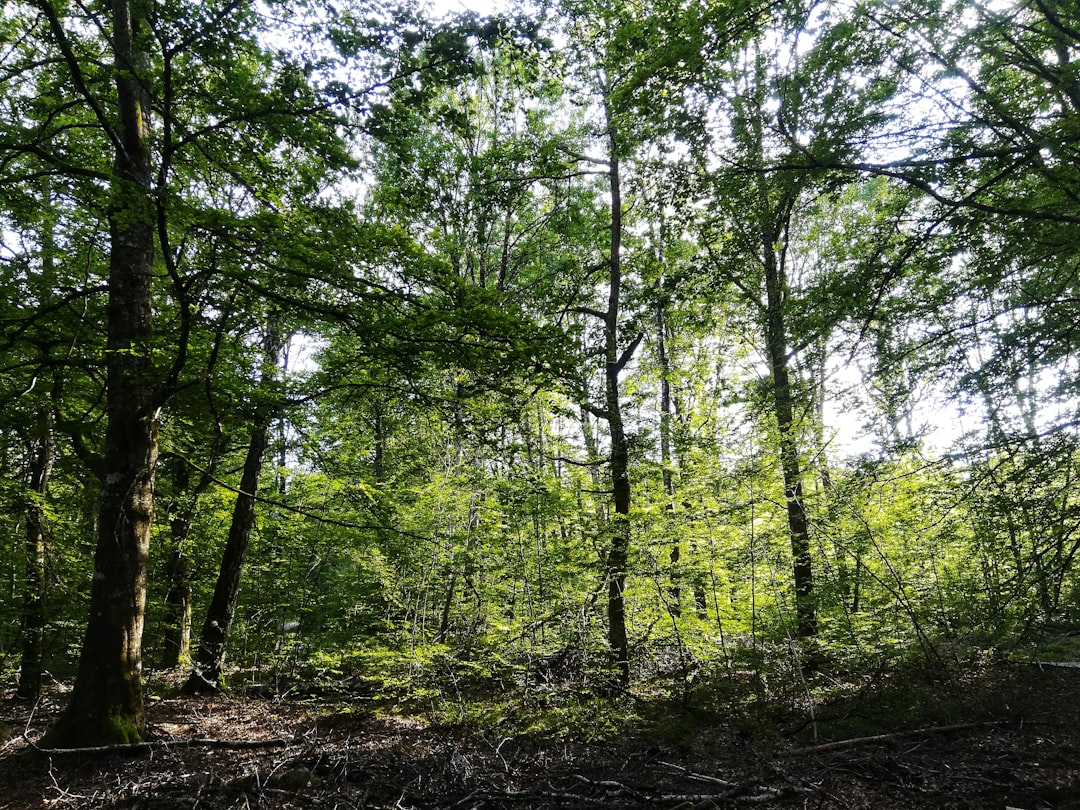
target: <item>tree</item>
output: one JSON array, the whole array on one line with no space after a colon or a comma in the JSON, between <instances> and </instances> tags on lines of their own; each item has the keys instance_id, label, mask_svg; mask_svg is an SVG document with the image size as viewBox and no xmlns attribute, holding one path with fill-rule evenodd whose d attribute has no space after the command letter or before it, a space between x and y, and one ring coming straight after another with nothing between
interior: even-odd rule
<instances>
[{"instance_id":1,"label":"tree","mask_svg":"<svg viewBox=\"0 0 1080 810\"><path fill-rule=\"evenodd\" d=\"M822 166L838 167L869 149L872 137L888 119L897 81L885 66L889 61L879 46L859 34L840 6L796 4L776 13L766 28L707 84L707 92L721 104L727 119L711 147L721 167L713 172L715 219L702 230L711 261L757 315L768 376L768 395L775 426L792 558L796 636L814 637L818 630L809 512L807 508L804 443L812 438L813 391L821 399L820 385L812 374L799 381L796 364L821 367L831 331L847 318L855 316L861 305L856 298L830 299L830 311L801 315L795 271L800 251L808 248L798 242L814 202L853 180L851 172L822 170ZM857 66L863 81L855 89L843 77ZM840 274L820 268L817 272L835 278ZM812 363L806 360L816 350L822 356ZM765 45L765 36L775 39L776 45Z\"/></svg>"},{"instance_id":2,"label":"tree","mask_svg":"<svg viewBox=\"0 0 1080 810\"><path fill-rule=\"evenodd\" d=\"M1073 370L1078 215L1077 126L1080 114L1075 47L1080 38L1080 19L1073 4L1035 0L1002 5L922 3L918 8L866 7L860 12L867 27L895 45L918 54L920 68L909 75L907 92L926 112L917 143L889 164L872 163L864 168L902 179L923 192L943 226L940 240L951 255L900 300L884 302L898 319L882 324L889 355L947 384L944 392L975 414L976 426L959 442L977 480L985 480L993 496L972 498L972 524L986 572L1008 570L1010 577L986 576L1000 628L1011 628L1020 614L1026 622L1050 621L1061 612L1058 596L1075 558L1070 491L1075 453L1075 374Z\"/></svg>"},{"instance_id":3,"label":"tree","mask_svg":"<svg viewBox=\"0 0 1080 810\"><path fill-rule=\"evenodd\" d=\"M103 10L94 5L70 9L47 0L21 4L3 22L19 46L5 51L4 80L18 114L5 119L0 141L6 183L28 182L39 177L75 178L80 207L103 206L109 223L106 331L106 428L102 447L100 517L90 613L78 675L69 705L46 740L48 744L74 745L138 740L144 723L140 669L147 562L160 415L170 396L181 386L204 275L186 275L186 247L208 231L237 225L215 210L214 197L246 198L246 205L274 207L273 185L283 179L268 158L294 150L286 172L311 184L328 167L350 166L339 132L362 90L354 91L328 75L331 57L304 63L287 50L272 51L260 43L257 28L265 23L247 4L230 4L218 10L155 7L118 0ZM338 18L332 31L341 59L360 69L360 56L381 42L378 33L366 38L356 30L355 18ZM154 309L170 311L176 318L165 331L154 328ZM248 147L241 162L234 159L237 138ZM108 185L108 201L102 204L97 183Z\"/></svg>"},{"instance_id":4,"label":"tree","mask_svg":"<svg viewBox=\"0 0 1080 810\"><path fill-rule=\"evenodd\" d=\"M248 547L254 526L257 495L265 455L270 442L270 429L280 407L275 391L277 381L279 358L287 337L283 334L278 314L271 313L267 319L262 348L262 363L252 419L251 431L218 578L200 635L193 669L184 689L188 693L220 690L223 685L223 668L229 631L233 621Z\"/></svg>"},{"instance_id":5,"label":"tree","mask_svg":"<svg viewBox=\"0 0 1080 810\"><path fill-rule=\"evenodd\" d=\"M148 58L147 21L128 2L114 2L110 16L112 57L115 65L115 112L109 115L91 90L55 7L45 0L39 4L48 22L53 41L67 64L74 86L92 110L115 153L111 177L109 297L108 314L106 428L98 537L90 612L77 678L69 704L45 743L131 742L140 738L145 721L140 673L143 618L160 400L152 375L148 341L152 334L155 205L150 189L153 178L149 125L149 97L138 77Z\"/></svg>"},{"instance_id":6,"label":"tree","mask_svg":"<svg viewBox=\"0 0 1080 810\"><path fill-rule=\"evenodd\" d=\"M648 250L634 232L642 222L627 220L627 211L641 203L648 177L662 172L649 157L652 152L669 153L688 147L693 160L701 156L692 149L700 144L701 112L688 98L691 77L712 57L724 50L759 13L755 3L736 3L680 7L619 5L601 7L588 3L566 3L563 10L574 57L569 67L572 84L593 98L592 120L586 117L582 128L586 144L600 150L602 157L585 156L574 146L565 150L585 174L595 174L604 184L597 192L606 221L594 227L607 235L604 244L587 244L588 256L596 256L591 272L603 275L593 301L588 290L574 311L600 323L595 347L585 350L600 367L599 393L590 396L588 381L579 380L577 394L584 408L606 426L606 461L609 477L612 511L608 518L609 543L601 555L607 584L607 635L622 686L628 684L630 668L625 593L631 553L632 457L621 376L628 371L656 313L644 288L642 268L648 263Z\"/></svg>"},{"instance_id":7,"label":"tree","mask_svg":"<svg viewBox=\"0 0 1080 810\"><path fill-rule=\"evenodd\" d=\"M606 424L608 445L605 456L613 511L607 517L607 545L601 552L607 593L607 638L620 684L625 687L630 681L630 657L625 602L625 592L631 544L631 481L629 444L623 414L623 400L620 390L620 377L642 340L642 332L627 341L624 309L624 235L623 160L632 148L624 143L617 92L629 66L617 62L618 52L612 40L619 34L621 8L607 13L594 7L570 9L572 35L576 37L581 61L577 67L588 77L582 84L596 99L598 118L594 126L593 139L602 152L602 157L577 156L584 169L602 176L607 197L606 221L597 228L607 232L606 244L589 245L597 268L603 275L606 294L597 306L581 305L576 309L582 314L598 321L601 328L597 348L588 350L601 367L599 401L593 401L584 378L580 383L581 408Z\"/></svg>"},{"instance_id":8,"label":"tree","mask_svg":"<svg viewBox=\"0 0 1080 810\"><path fill-rule=\"evenodd\" d=\"M36 429L28 441L27 500L24 515L26 568L22 617L22 629L23 639L19 679L16 693L20 698L36 699L41 692L46 622L45 600L46 550L47 529L44 504L53 463L53 442L52 413L44 407L38 410Z\"/></svg>"}]
</instances>

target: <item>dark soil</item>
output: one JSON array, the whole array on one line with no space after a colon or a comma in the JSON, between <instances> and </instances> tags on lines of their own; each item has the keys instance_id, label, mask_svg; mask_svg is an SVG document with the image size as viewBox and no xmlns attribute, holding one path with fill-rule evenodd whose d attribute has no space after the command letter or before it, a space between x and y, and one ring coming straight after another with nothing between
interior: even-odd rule
<instances>
[{"instance_id":1,"label":"dark soil","mask_svg":"<svg viewBox=\"0 0 1080 810\"><path fill-rule=\"evenodd\" d=\"M153 702L149 711L154 744L136 752L42 753L32 748L65 697L56 693L34 707L8 698L0 709L14 736L0 746L0 808L556 808L700 808L746 806L772 808L1080 808L1080 668L997 663L965 681L854 691L818 704L813 712L776 705L757 713L732 708L730 722L653 704L636 715L653 719L617 729L612 739L585 743L596 734L540 734L460 724L434 724L404 713L379 716L368 707L360 711L339 697L329 700L173 697Z\"/></svg>"}]
</instances>

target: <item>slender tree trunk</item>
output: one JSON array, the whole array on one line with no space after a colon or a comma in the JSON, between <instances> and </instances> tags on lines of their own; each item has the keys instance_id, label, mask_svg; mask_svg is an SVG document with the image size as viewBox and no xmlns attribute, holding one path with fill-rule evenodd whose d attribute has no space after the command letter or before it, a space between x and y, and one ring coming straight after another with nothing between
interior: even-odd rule
<instances>
[{"instance_id":1,"label":"slender tree trunk","mask_svg":"<svg viewBox=\"0 0 1080 810\"><path fill-rule=\"evenodd\" d=\"M200 496L207 490L213 481L218 458L225 439L219 434L215 438L206 468L193 486L191 482L190 469L186 461L177 458L171 476L175 498L168 508L170 535L170 546L166 563L166 579L168 587L164 601L164 625L160 666L165 670L189 664L192 614L192 573L188 547Z\"/></svg>"},{"instance_id":2,"label":"slender tree trunk","mask_svg":"<svg viewBox=\"0 0 1080 810\"><path fill-rule=\"evenodd\" d=\"M45 599L46 531L44 501L47 492L53 457L53 416L51 408L58 398L60 384L54 384L51 401L39 406L36 429L28 442L27 499L25 509L25 570L22 621L22 651L17 696L27 699L36 699L41 693L46 626ZM53 224L47 221L42 231L41 272L41 288L47 295L57 287L55 258L58 254ZM42 182L41 198L51 205L53 199L50 183L47 179Z\"/></svg>"},{"instance_id":3,"label":"slender tree trunk","mask_svg":"<svg viewBox=\"0 0 1080 810\"><path fill-rule=\"evenodd\" d=\"M794 416L794 400L791 387L784 307L784 286L783 273L775 247L777 240L771 229L764 229L763 249L767 295L766 340L771 371L773 402L779 433L781 465L784 483L795 587L796 633L801 639L817 636L817 625L814 583L807 515L804 502L802 474Z\"/></svg>"},{"instance_id":4,"label":"slender tree trunk","mask_svg":"<svg viewBox=\"0 0 1080 810\"><path fill-rule=\"evenodd\" d=\"M25 548L26 562L22 619L22 652L17 694L20 698L36 699L41 693L44 649L45 611L45 563L46 541L45 512L41 501L46 494L52 463L52 429L50 411L43 406L39 411L37 433L30 446L30 462L28 480L28 497L25 513Z\"/></svg>"},{"instance_id":5,"label":"slender tree trunk","mask_svg":"<svg viewBox=\"0 0 1080 810\"><path fill-rule=\"evenodd\" d=\"M169 669L181 666L190 658L190 641L192 608L191 601L191 569L187 549L194 513L194 503L179 506L170 520L171 545L166 565L166 576L168 587L164 602L164 626L162 655L159 663L162 668Z\"/></svg>"},{"instance_id":6,"label":"slender tree trunk","mask_svg":"<svg viewBox=\"0 0 1080 810\"><path fill-rule=\"evenodd\" d=\"M458 532L458 523L455 512L451 506L451 521L448 542L448 551L450 559L450 575L440 614L439 628L435 637L435 641L444 641L449 634L458 581L462 573L457 567L456 540ZM464 418L463 405L465 393L463 385L459 383L455 388L455 398L453 444L453 456L449 463L448 470L456 474L464 469L466 462L463 440L464 432ZM470 497L470 506L465 528L465 541L466 557L470 545L476 493Z\"/></svg>"},{"instance_id":7,"label":"slender tree trunk","mask_svg":"<svg viewBox=\"0 0 1080 810\"><path fill-rule=\"evenodd\" d=\"M188 490L190 477L187 465L181 460L172 472L172 483L176 489L175 498L169 505L170 546L166 563L166 579L168 586L164 602L162 649L159 665L164 669L171 669L182 665L190 656L191 602L191 572L186 548L193 521L196 498L189 496Z\"/></svg>"},{"instance_id":8,"label":"slender tree trunk","mask_svg":"<svg viewBox=\"0 0 1080 810\"><path fill-rule=\"evenodd\" d=\"M631 490L629 475L629 447L625 433L620 401L619 374L627 359L619 354L619 321L622 278L621 252L622 230L622 204L620 166L617 133L608 111L607 118L609 153L609 185L611 197L611 215L608 265L609 273L609 299L604 321L605 360L605 416L609 426L610 448L609 464L614 511L610 524L611 536L606 564L608 583L608 640L622 686L629 684L630 670L624 594L629 558Z\"/></svg>"},{"instance_id":9,"label":"slender tree trunk","mask_svg":"<svg viewBox=\"0 0 1080 810\"><path fill-rule=\"evenodd\" d=\"M714 604L716 600L715 589L716 577L706 571L711 571L711 562L707 570L703 560L699 558L700 547L692 534L687 546L691 562L691 582L695 611L698 618L705 622L709 617L709 595L711 591ZM676 391L670 391L672 408L670 415L671 437L675 458L685 455L685 442L683 438L688 432L687 409Z\"/></svg>"},{"instance_id":10,"label":"slender tree trunk","mask_svg":"<svg viewBox=\"0 0 1080 810\"><path fill-rule=\"evenodd\" d=\"M275 408L270 402L262 402L258 407L244 463L227 539L215 588L200 634L198 650L192 671L183 689L186 694L193 694L220 690L224 687L223 672L228 636L235 614L246 556L254 523L258 486L269 441ZM263 367L259 387L261 395L270 396L269 388L276 375L275 365L283 343L275 319L270 316L263 348Z\"/></svg>"},{"instance_id":11,"label":"slender tree trunk","mask_svg":"<svg viewBox=\"0 0 1080 810\"><path fill-rule=\"evenodd\" d=\"M133 15L133 3L114 0L111 7L119 126L108 133L116 146L110 209L110 257L108 291L106 431L97 541L88 621L75 683L66 709L43 740L44 747L126 743L141 740L145 725L141 672L147 562L152 515L154 471L158 450L158 394L147 344L153 332L152 311L155 206L150 191L152 177L148 127L149 103L137 73L145 61L139 43L146 30L142 19ZM65 37L50 5L47 10L55 34Z\"/></svg>"},{"instance_id":12,"label":"slender tree trunk","mask_svg":"<svg viewBox=\"0 0 1080 810\"><path fill-rule=\"evenodd\" d=\"M666 343L666 329L665 304L661 302L656 308L657 348L657 357L660 369L660 438L662 481L667 503L665 507L669 527L673 527L675 522L676 502L675 482L672 451L672 401L670 379L670 367ZM669 590L670 601L668 609L672 616L679 618L682 613L680 573L678 564L681 556L680 542L677 537L671 541L670 556L670 578L671 582Z\"/></svg>"}]
</instances>

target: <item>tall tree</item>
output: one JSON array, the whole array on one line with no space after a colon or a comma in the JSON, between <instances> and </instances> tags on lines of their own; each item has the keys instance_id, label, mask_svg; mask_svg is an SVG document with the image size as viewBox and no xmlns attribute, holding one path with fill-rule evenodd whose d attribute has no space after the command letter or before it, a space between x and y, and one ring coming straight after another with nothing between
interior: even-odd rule
<instances>
[{"instance_id":1,"label":"tall tree","mask_svg":"<svg viewBox=\"0 0 1080 810\"><path fill-rule=\"evenodd\" d=\"M156 209L151 191L153 177L150 138L150 99L142 79L150 58L147 21L142 7L119 0L111 5L109 40L115 69L115 110L110 114L90 86L56 8L47 0L38 3L76 89L91 109L114 150L109 216L110 252L108 281L106 427L98 538L89 616L78 673L69 703L45 741L45 745L136 741L145 725L141 677L141 649L146 587L146 564L150 537L160 398L152 370L149 341L153 333L153 282Z\"/></svg>"},{"instance_id":2,"label":"tall tree","mask_svg":"<svg viewBox=\"0 0 1080 810\"><path fill-rule=\"evenodd\" d=\"M604 244L589 245L590 262L601 280L596 302L585 296L575 311L600 322L596 348L591 353L600 366L599 395L582 403L606 428L608 446L605 455L613 507L609 517L609 541L602 555L607 586L607 618L608 640L622 684L629 682L629 654L625 594L631 554L631 448L621 376L627 372L654 316L644 293L642 273L626 271L647 264L647 251L635 235L635 224L626 220L628 210L638 209L646 174L657 171L656 162L645 158L651 152L667 153L700 144L701 110L689 101L688 84L708 60L726 47L757 14L755 3L692 4L677 8L661 5L566 3L562 7L572 55L568 69L576 89L594 105L584 125L585 143L602 154L591 158L570 146L566 154L578 160L581 172L602 178L600 208L605 219L595 227L605 233Z\"/></svg>"},{"instance_id":3,"label":"tall tree","mask_svg":"<svg viewBox=\"0 0 1080 810\"><path fill-rule=\"evenodd\" d=\"M19 3L4 14L5 48L0 75L12 113L0 122L0 159L5 186L56 176L70 183L74 207L90 215L104 210L109 226L105 324L106 432L98 450L102 482L91 606L79 671L69 704L45 741L52 746L138 740L144 726L140 661L159 416L169 397L183 384L190 341L211 276L185 264L190 246L214 233L229 232L234 243L252 241L252 221L227 215L222 200L240 200L245 213L275 208L282 185L321 184L327 170L352 165L341 140L367 92L364 71L389 69L367 53L381 47L383 35L345 14L312 26L313 36L324 35L329 48L305 61L288 45L274 50L259 37L268 20L249 2L218 7L125 2L71 6L47 0ZM335 71L349 65L359 89L346 86ZM259 220L267 238L281 219ZM155 330L154 309L172 314ZM232 277L258 288L257 279Z\"/></svg>"},{"instance_id":4,"label":"tall tree","mask_svg":"<svg viewBox=\"0 0 1080 810\"><path fill-rule=\"evenodd\" d=\"M52 414L46 406L38 409L37 423L27 442L28 453L25 522L25 571L22 622L23 639L17 695L22 698L36 699L41 692L42 682L46 618L45 600L46 544L47 533L45 500L53 462L53 439Z\"/></svg>"},{"instance_id":5,"label":"tall tree","mask_svg":"<svg viewBox=\"0 0 1080 810\"><path fill-rule=\"evenodd\" d=\"M816 636L818 628L809 514L806 499L806 442L813 439L814 392L820 400L822 387L814 375L797 376L798 365L821 366L822 356L809 363L806 356L825 350L833 327L867 309L855 296L829 298L826 311L800 312L810 284L794 277L799 254L813 251L802 238L816 198L824 198L854 178L853 173L834 168L863 155L889 117L898 82L880 45L867 41L853 26L841 4L792 4L771 14L767 27L729 61L705 83L708 93L718 100L726 121L714 131L713 153L720 166L714 173L713 221L704 234L712 266L725 277L756 315L768 377L769 409L775 425L794 581L794 632L801 638ZM864 82L853 88L843 77L858 64ZM818 277L839 278L838 268L816 267ZM889 276L871 281L876 286L890 283ZM825 288L840 292L841 286L824 284Z\"/></svg>"},{"instance_id":6,"label":"tall tree","mask_svg":"<svg viewBox=\"0 0 1080 810\"><path fill-rule=\"evenodd\" d=\"M262 359L250 434L227 538L214 591L199 638L193 669L184 689L188 694L222 689L227 639L234 617L248 548L254 527L258 488L273 421L277 417L281 404L277 393L280 357L286 340L277 314L271 313L267 320L262 343Z\"/></svg>"},{"instance_id":7,"label":"tall tree","mask_svg":"<svg viewBox=\"0 0 1080 810\"><path fill-rule=\"evenodd\" d=\"M571 35L577 39L581 88L592 95L597 111L590 138L602 156L591 157L571 152L585 171L603 178L603 192L608 198L603 220L596 229L607 234L604 243L591 244L592 260L603 278L602 292L595 306L587 299L576 311L600 323L598 346L588 350L600 365L600 391L594 402L584 379L579 394L583 409L599 419L606 427L608 446L605 455L611 498L611 511L607 514L606 543L601 552L606 588L607 639L620 685L625 687L630 681L630 657L625 595L631 546L631 480L630 449L623 412L620 378L643 338L641 331L627 342L626 331L624 257L624 180L623 161L633 147L625 142L618 93L630 66L619 62L614 40L618 37L622 9L603 10L587 6L569 9Z\"/></svg>"}]
</instances>

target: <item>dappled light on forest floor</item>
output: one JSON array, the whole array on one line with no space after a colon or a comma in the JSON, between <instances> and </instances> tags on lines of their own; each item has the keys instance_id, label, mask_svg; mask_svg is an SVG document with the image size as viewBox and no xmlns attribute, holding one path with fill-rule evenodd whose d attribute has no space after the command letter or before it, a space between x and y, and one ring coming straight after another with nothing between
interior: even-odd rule
<instances>
[{"instance_id":1,"label":"dappled light on forest floor","mask_svg":"<svg viewBox=\"0 0 1080 810\"><path fill-rule=\"evenodd\" d=\"M0 750L0 808L326 808L771 807L864 808L1080 808L1080 670L1027 663L998 663L952 680L927 683L910 674L879 688L855 690L815 706L813 716L785 700L760 700L752 711L734 708L726 719L721 704L686 708L631 694L592 703L563 694L565 728L523 732L514 722L450 723L438 715L367 703L362 710L346 699L256 699L240 696L165 697L149 705L151 741L138 750L73 753L36 752L32 748L63 701L50 696L34 706L7 697L1 713L12 735ZM605 707L616 720L603 740L582 725ZM488 695L492 704L506 696Z\"/></svg>"}]
</instances>

